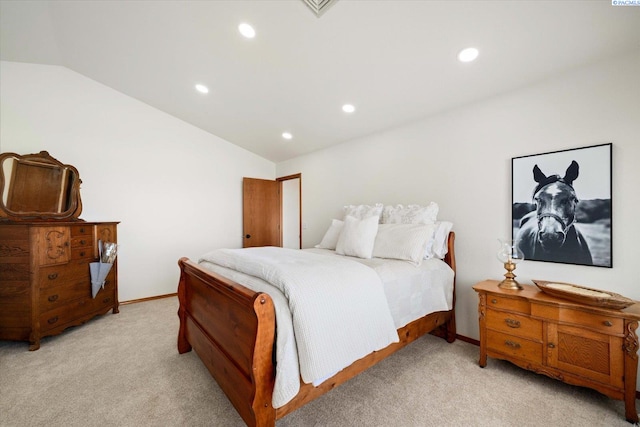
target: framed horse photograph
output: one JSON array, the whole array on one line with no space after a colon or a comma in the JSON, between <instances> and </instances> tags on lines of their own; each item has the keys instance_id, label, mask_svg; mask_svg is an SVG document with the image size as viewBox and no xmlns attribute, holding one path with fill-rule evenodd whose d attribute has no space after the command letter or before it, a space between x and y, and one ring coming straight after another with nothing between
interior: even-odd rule
<instances>
[{"instance_id":1,"label":"framed horse photograph","mask_svg":"<svg viewBox=\"0 0 640 427\"><path fill-rule=\"evenodd\" d=\"M512 158L512 236L524 254L524 259L529 260L605 267L612 268L612 143Z\"/></svg>"}]
</instances>

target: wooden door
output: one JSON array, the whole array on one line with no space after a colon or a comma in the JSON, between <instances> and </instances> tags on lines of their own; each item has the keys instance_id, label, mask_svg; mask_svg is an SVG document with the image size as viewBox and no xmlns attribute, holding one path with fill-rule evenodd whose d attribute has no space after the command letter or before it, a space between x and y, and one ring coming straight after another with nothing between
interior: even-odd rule
<instances>
[{"instance_id":1,"label":"wooden door","mask_svg":"<svg viewBox=\"0 0 640 427\"><path fill-rule=\"evenodd\" d=\"M243 178L243 247L272 246L282 246L282 238L281 225L282 215L281 182L268 180L248 178Z\"/></svg>"}]
</instances>

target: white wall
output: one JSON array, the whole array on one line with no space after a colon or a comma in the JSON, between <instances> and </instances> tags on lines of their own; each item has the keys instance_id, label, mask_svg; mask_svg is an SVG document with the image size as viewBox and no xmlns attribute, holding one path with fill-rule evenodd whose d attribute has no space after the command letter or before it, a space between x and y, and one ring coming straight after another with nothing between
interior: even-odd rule
<instances>
[{"instance_id":1,"label":"white wall","mask_svg":"<svg viewBox=\"0 0 640 427\"><path fill-rule=\"evenodd\" d=\"M80 218L90 221L119 221L119 299L123 301L176 292L179 273L176 260L183 256L194 258L211 249L221 247L242 247L242 176L275 179L275 164L158 110L63 67L7 62L0 62L0 151L27 154L46 150L54 157L77 168L82 179L81 194L84 208Z\"/></svg>"},{"instance_id":2,"label":"white wall","mask_svg":"<svg viewBox=\"0 0 640 427\"><path fill-rule=\"evenodd\" d=\"M510 236L511 157L613 142L613 265L612 269L527 261L520 264L515 272L522 283L534 278L571 282L609 290L640 300L638 253L640 198L640 87L638 83L640 52L634 54L574 70L523 89L425 119L421 121L278 164L277 175L284 175L301 172L303 176L303 221L309 225L303 233L303 247L309 247L320 241L332 218L340 217L342 205L380 202L386 204L439 202L440 218L454 221L456 234L457 278L457 300L456 313L458 334L478 339L477 296L470 286L486 278L501 279L505 271L496 258L498 246L497 238Z\"/></svg>"}]
</instances>

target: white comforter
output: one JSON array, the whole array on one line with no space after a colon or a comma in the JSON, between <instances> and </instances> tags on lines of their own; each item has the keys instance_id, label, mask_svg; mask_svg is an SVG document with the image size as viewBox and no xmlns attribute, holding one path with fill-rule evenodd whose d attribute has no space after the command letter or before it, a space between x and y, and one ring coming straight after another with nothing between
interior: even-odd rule
<instances>
[{"instance_id":1,"label":"white comforter","mask_svg":"<svg viewBox=\"0 0 640 427\"><path fill-rule=\"evenodd\" d=\"M299 389L299 378L308 383L321 381L368 354L399 340L379 276L370 268L356 262L297 250L271 247L241 249L219 249L206 254L198 261L216 264L208 267L239 283L244 284L257 291L269 292L275 304L277 324L276 383L273 400L274 407L281 407L296 395ZM277 288L281 294L273 293L273 287ZM296 359L299 363L299 374L297 368L298 363L290 363ZM270 283L266 289L262 281Z\"/></svg>"}]
</instances>

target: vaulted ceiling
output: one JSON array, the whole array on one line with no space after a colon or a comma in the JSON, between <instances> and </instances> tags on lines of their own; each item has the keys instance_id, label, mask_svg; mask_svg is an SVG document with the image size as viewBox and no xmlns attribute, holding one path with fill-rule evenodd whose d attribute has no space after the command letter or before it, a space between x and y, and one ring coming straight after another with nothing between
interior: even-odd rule
<instances>
[{"instance_id":1,"label":"vaulted ceiling","mask_svg":"<svg viewBox=\"0 0 640 427\"><path fill-rule=\"evenodd\" d=\"M278 162L335 144L362 137L541 81L557 73L628 52L640 50L640 7L613 6L611 1L384 1L338 0L318 17L302 0L266 1L1 1L0 6L0 60L61 65L273 161ZM476 62L462 63L455 58L460 49L473 46L481 52ZM238 31L239 23L249 23L257 32L253 39L244 38ZM340 109L348 102L357 108L351 115ZM194 90L196 83L208 86L207 95ZM283 139L282 132L291 132L291 140Z\"/></svg>"}]
</instances>

